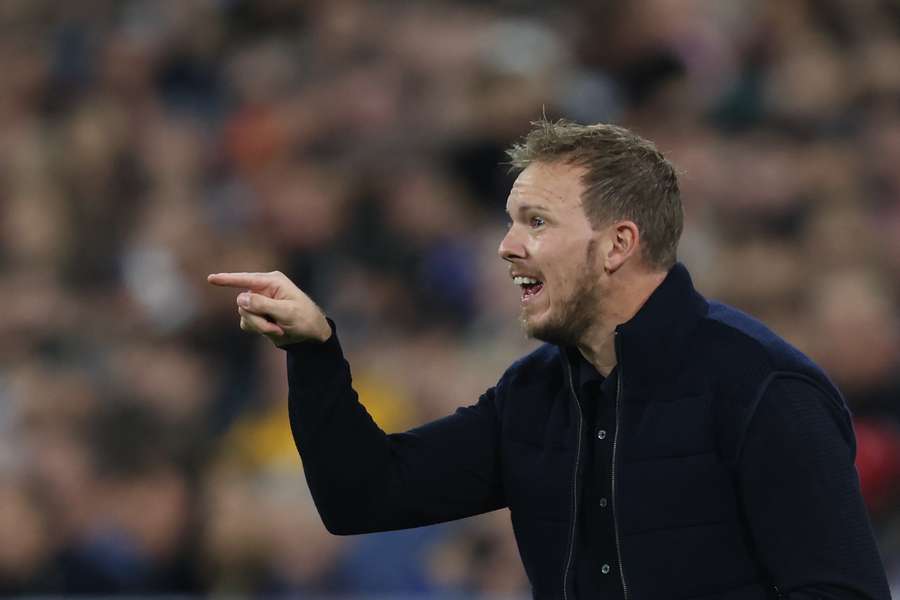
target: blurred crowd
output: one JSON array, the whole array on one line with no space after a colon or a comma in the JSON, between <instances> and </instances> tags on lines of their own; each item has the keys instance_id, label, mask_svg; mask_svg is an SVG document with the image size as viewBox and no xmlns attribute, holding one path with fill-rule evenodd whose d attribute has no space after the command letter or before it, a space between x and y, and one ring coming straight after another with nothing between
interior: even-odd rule
<instances>
[{"instance_id":1,"label":"blurred crowd","mask_svg":"<svg viewBox=\"0 0 900 600\"><path fill-rule=\"evenodd\" d=\"M283 270L335 318L364 404L386 431L400 431L475 401L529 347L516 322L518 296L495 252L505 226L504 203L511 182L503 150L541 116L621 123L654 140L679 169L687 217L681 253L701 291L756 315L825 367L846 395L856 417L860 481L895 593L900 589L900 7L896 0L421 1L309 0L3 0L0 6L0 296L5 298L0 337L0 595L89 594L393 595L527 597L528 586L504 511L437 527L360 537L333 537L325 531L311 502L288 428L284 355L265 340L240 332L232 293L206 285L207 272Z\"/></svg>"}]
</instances>

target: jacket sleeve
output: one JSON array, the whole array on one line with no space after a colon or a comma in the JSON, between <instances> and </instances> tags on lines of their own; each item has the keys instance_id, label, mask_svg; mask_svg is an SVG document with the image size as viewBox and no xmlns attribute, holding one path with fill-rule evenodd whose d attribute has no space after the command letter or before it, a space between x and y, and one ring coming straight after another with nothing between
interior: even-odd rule
<instances>
[{"instance_id":1,"label":"jacket sleeve","mask_svg":"<svg viewBox=\"0 0 900 600\"><path fill-rule=\"evenodd\" d=\"M818 598L837 599L890 599L885 573L862 498L854 465L855 445L852 428L845 412L813 383L800 377L778 376L765 389L746 433L738 473L741 499L752 539L763 567L784 597L794 600Z\"/></svg>"},{"instance_id":2,"label":"jacket sleeve","mask_svg":"<svg viewBox=\"0 0 900 600\"><path fill-rule=\"evenodd\" d=\"M493 388L485 393L475 405L458 409L454 414L403 433L385 434L358 401L357 393L352 389L350 368L343 356L332 321L333 334L326 343L300 343L286 347L288 368L290 424L314 501L326 527L331 533L343 535L416 527L461 518L505 507L499 474L499 425Z\"/></svg>"}]
</instances>

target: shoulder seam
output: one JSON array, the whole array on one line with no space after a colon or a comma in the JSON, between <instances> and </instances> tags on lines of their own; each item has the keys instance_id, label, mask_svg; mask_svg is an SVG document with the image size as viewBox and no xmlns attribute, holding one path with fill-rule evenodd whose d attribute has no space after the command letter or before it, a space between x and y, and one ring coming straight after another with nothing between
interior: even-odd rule
<instances>
[{"instance_id":1,"label":"shoulder seam","mask_svg":"<svg viewBox=\"0 0 900 600\"><path fill-rule=\"evenodd\" d=\"M750 341L759 349L765 358L768 365L774 369L774 363L770 352L762 342L751 335L732 325L711 317L708 314L701 319L702 322L708 322L733 332Z\"/></svg>"},{"instance_id":2,"label":"shoulder seam","mask_svg":"<svg viewBox=\"0 0 900 600\"><path fill-rule=\"evenodd\" d=\"M747 432L764 394L773 381L777 379L795 379L803 381L811 385L820 391L824 397L833 402L833 395L831 391L824 388L819 381L807 375L793 371L785 371L773 370L760 384L754 396L751 407L743 423L741 422L740 435L734 457L734 466L740 462ZM843 406L838 408L843 410Z\"/></svg>"}]
</instances>

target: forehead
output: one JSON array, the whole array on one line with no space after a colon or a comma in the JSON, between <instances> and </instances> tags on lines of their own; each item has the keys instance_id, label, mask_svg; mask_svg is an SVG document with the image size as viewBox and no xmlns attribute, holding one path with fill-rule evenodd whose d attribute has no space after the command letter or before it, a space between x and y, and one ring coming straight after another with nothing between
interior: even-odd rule
<instances>
[{"instance_id":1,"label":"forehead","mask_svg":"<svg viewBox=\"0 0 900 600\"><path fill-rule=\"evenodd\" d=\"M536 162L531 164L519 174L511 189L506 206L507 212L512 212L525 205L539 205L548 209L562 211L580 208L582 202L581 198L584 187L581 179L584 172L583 168L559 163L544 163Z\"/></svg>"}]
</instances>

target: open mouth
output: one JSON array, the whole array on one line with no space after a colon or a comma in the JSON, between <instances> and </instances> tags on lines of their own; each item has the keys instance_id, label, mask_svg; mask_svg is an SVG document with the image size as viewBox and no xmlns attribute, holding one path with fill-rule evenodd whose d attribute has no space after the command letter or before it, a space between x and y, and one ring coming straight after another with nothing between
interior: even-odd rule
<instances>
[{"instance_id":1,"label":"open mouth","mask_svg":"<svg viewBox=\"0 0 900 600\"><path fill-rule=\"evenodd\" d=\"M521 301L524 303L529 301L540 293L544 286L543 282L534 278L521 276L517 276L513 278L514 283L520 287L522 291Z\"/></svg>"}]
</instances>

